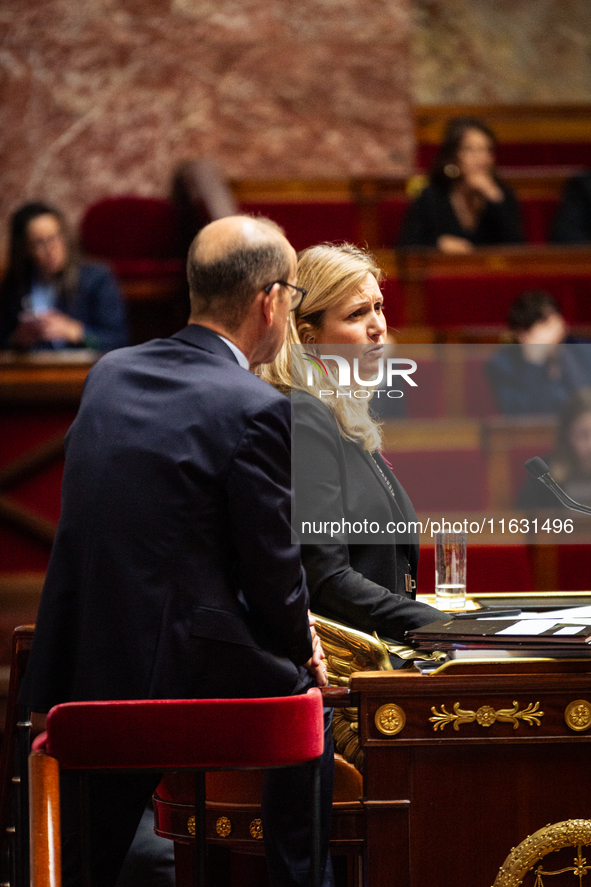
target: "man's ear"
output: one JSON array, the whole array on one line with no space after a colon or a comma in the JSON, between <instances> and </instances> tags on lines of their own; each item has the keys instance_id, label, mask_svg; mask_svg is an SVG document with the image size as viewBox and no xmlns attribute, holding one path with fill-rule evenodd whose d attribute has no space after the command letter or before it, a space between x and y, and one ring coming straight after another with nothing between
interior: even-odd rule
<instances>
[{"instance_id":1,"label":"man's ear","mask_svg":"<svg viewBox=\"0 0 591 887\"><path fill-rule=\"evenodd\" d=\"M270 326L274 318L276 309L277 291L278 287L274 286L268 294L263 290L259 293L259 297L262 297L261 305L261 309L267 325Z\"/></svg>"}]
</instances>

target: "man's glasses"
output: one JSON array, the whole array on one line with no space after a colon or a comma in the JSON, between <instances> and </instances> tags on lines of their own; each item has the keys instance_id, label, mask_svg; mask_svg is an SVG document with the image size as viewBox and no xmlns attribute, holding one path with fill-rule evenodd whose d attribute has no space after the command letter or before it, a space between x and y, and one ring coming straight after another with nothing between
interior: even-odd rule
<instances>
[{"instance_id":1,"label":"man's glasses","mask_svg":"<svg viewBox=\"0 0 591 887\"><path fill-rule=\"evenodd\" d=\"M290 310L295 311L300 306L308 291L303 288L283 280L278 280L268 284L264 288L264 292L268 294L270 293L273 286L277 283L283 286L292 288L295 292L292 294L291 301Z\"/></svg>"}]
</instances>

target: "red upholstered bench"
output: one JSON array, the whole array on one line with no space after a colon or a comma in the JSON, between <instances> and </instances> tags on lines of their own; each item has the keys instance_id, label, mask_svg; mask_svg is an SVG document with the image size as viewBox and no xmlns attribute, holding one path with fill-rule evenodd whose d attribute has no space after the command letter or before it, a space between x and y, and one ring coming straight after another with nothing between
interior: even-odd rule
<instances>
[{"instance_id":1,"label":"red upholstered bench","mask_svg":"<svg viewBox=\"0 0 591 887\"><path fill-rule=\"evenodd\" d=\"M284 229L288 240L297 251L325 241L342 241L357 242L359 234L358 229L358 211L356 205L349 202L316 202L312 201L298 202L245 202L240 205L241 211L265 216L272 219Z\"/></svg>"},{"instance_id":2,"label":"red upholstered bench","mask_svg":"<svg viewBox=\"0 0 591 887\"><path fill-rule=\"evenodd\" d=\"M176 205L164 199L126 195L106 198L90 206L85 212L80 225L80 235L83 248L89 255L110 260L117 274L126 269L125 262L141 264L126 266L133 273L164 274L178 269L178 262L183 263L186 257L187 237L183 231L181 211Z\"/></svg>"},{"instance_id":3,"label":"red upholstered bench","mask_svg":"<svg viewBox=\"0 0 591 887\"><path fill-rule=\"evenodd\" d=\"M586 274L558 275L506 274L490 274L483 273L457 276L434 276L424 282L425 323L437 327L455 326L461 324L505 324L509 307L515 298L526 290L541 289L548 292L558 300L565 318L570 322L583 323L591 321L591 282Z\"/></svg>"},{"instance_id":4,"label":"red upholstered bench","mask_svg":"<svg viewBox=\"0 0 591 887\"><path fill-rule=\"evenodd\" d=\"M583 590L591 587L591 545L573 544L558 546L557 550L558 562L558 576L557 587L563 590Z\"/></svg>"},{"instance_id":5,"label":"red upholstered bench","mask_svg":"<svg viewBox=\"0 0 591 887\"><path fill-rule=\"evenodd\" d=\"M170 335L186 323L189 307L186 274L186 254L193 232L188 225L180 207L165 199L143 197L131 195L106 198L87 208L81 223L80 234L83 249L89 256L108 262L120 281L127 303L133 342L140 342L152 337Z\"/></svg>"},{"instance_id":6,"label":"red upholstered bench","mask_svg":"<svg viewBox=\"0 0 591 887\"><path fill-rule=\"evenodd\" d=\"M513 142L503 141L497 146L496 153L497 166L502 167L525 167L540 166L544 167L561 166L589 166L591 162L591 147L588 141L541 141ZM430 169L438 149L438 144L421 143L417 147L417 165L419 169L426 170Z\"/></svg>"}]
</instances>

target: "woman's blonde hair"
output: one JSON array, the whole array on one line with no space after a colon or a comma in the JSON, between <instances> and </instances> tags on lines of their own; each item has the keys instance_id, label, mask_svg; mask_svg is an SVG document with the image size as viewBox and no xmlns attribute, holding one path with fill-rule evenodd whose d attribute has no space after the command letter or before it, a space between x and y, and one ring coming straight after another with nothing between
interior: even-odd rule
<instances>
[{"instance_id":1,"label":"woman's blonde hair","mask_svg":"<svg viewBox=\"0 0 591 887\"><path fill-rule=\"evenodd\" d=\"M316 389L306 384L306 366L295 354L292 366L292 345L307 345L315 331L320 330L327 309L337 306L362 284L369 272L379 284L383 275L373 255L369 252L349 243L337 244L325 243L304 249L298 256L298 285L304 287L308 292L298 309L291 314L286 342L273 363L260 367L257 371L262 378L286 393L293 388L300 388L316 396L321 386ZM338 386L335 380L330 378L336 394L332 397L323 396L322 401L328 405L334 414L342 436L358 442L369 451L379 449L381 442L380 425L370 415L367 401L350 397L336 396Z\"/></svg>"}]
</instances>

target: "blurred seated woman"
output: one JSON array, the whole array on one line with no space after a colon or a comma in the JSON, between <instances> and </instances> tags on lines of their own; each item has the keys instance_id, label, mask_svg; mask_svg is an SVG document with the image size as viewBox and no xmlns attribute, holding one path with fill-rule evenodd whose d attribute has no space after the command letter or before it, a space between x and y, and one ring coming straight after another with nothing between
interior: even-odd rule
<instances>
[{"instance_id":1,"label":"blurred seated woman","mask_svg":"<svg viewBox=\"0 0 591 887\"><path fill-rule=\"evenodd\" d=\"M591 506L591 387L579 389L564 405L559 416L557 430L555 451L545 458L553 477L569 496L582 504ZM565 508L548 488L538 480L529 476L518 498L518 508L538 508L561 509Z\"/></svg>"},{"instance_id":2,"label":"blurred seated woman","mask_svg":"<svg viewBox=\"0 0 591 887\"><path fill-rule=\"evenodd\" d=\"M298 261L298 284L308 291L292 315L287 342L273 364L261 370L261 376L291 396L293 416L292 462L294 477L294 525L302 543L302 557L314 612L372 634L374 630L381 636L403 642L405 631L441 618L440 611L414 599L419 549L416 526L406 527L417 519L412 503L381 453L381 429L371 414L367 400L349 396L362 386L339 387L331 369L330 382L318 368L327 354L347 357L353 347L359 356L358 377L364 379L375 378L386 335L379 270L372 255L352 245L325 244L303 250ZM378 523L379 532L355 533L356 525L367 527ZM315 364L313 386L308 386L308 366ZM313 530L327 521L332 522L329 532ZM325 396L332 389L340 395ZM311 533L303 527L310 521Z\"/></svg>"},{"instance_id":3,"label":"blurred seated woman","mask_svg":"<svg viewBox=\"0 0 591 887\"><path fill-rule=\"evenodd\" d=\"M110 271L104 266L79 261L75 250L69 240L64 218L58 210L44 203L27 203L13 214L10 225L9 263L0 291L0 348L40 349L89 348L100 351L107 351L127 344L127 331L124 305L116 282Z\"/></svg>"},{"instance_id":4,"label":"blurred seated woman","mask_svg":"<svg viewBox=\"0 0 591 887\"><path fill-rule=\"evenodd\" d=\"M449 121L429 177L429 183L414 202L407 209L397 243L401 247L423 246L436 247L446 253L463 254L471 252L475 246L515 243L523 242L519 207L514 192L500 181L495 170L495 139L491 130L476 118L460 117Z\"/></svg>"}]
</instances>

